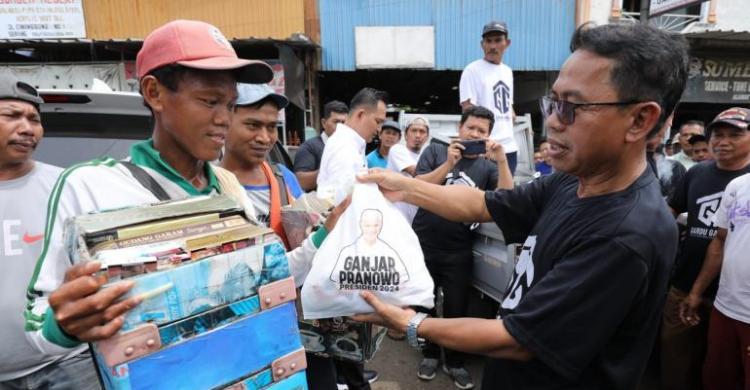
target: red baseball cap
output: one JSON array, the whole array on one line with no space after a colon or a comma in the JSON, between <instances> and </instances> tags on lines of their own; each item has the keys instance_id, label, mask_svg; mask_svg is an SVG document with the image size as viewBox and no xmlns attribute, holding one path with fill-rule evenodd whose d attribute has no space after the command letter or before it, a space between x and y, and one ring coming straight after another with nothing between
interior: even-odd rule
<instances>
[{"instance_id":1,"label":"red baseball cap","mask_svg":"<svg viewBox=\"0 0 750 390\"><path fill-rule=\"evenodd\" d=\"M728 125L743 130L747 130L750 123L750 109L739 107L734 107L721 112L707 127L707 132L710 136L711 131L718 125L723 124Z\"/></svg>"},{"instance_id":2,"label":"red baseball cap","mask_svg":"<svg viewBox=\"0 0 750 390\"><path fill-rule=\"evenodd\" d=\"M263 61L243 59L239 58L231 45L218 28L205 22L188 20L176 20L168 23L151 32L144 41L141 50L137 53L136 64L137 75L140 79L156 68L171 64L178 64L189 68L209 70L237 70L237 81L245 83L269 83L273 77L273 72L270 66Z\"/></svg>"}]
</instances>

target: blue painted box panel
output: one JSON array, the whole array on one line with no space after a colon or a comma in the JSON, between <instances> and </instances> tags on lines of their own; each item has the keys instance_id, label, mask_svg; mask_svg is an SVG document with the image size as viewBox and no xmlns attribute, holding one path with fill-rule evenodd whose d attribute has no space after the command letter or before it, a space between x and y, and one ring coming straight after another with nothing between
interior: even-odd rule
<instances>
[{"instance_id":1,"label":"blue painted box panel","mask_svg":"<svg viewBox=\"0 0 750 390\"><path fill-rule=\"evenodd\" d=\"M301 348L294 303L288 302L278 307L252 315L231 324L197 336L188 342L179 344L114 368L104 379L107 388L118 389L209 389L229 383L250 373L259 372L270 367L271 362L278 358Z\"/></svg>"}]
</instances>

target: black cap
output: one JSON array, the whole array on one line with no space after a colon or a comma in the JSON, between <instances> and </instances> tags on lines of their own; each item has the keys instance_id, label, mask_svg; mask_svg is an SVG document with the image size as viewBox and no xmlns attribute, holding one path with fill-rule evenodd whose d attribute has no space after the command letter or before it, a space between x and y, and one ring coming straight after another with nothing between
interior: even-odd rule
<instances>
[{"instance_id":1,"label":"black cap","mask_svg":"<svg viewBox=\"0 0 750 390\"><path fill-rule=\"evenodd\" d=\"M12 99L25 101L30 103L37 107L44 102L34 87L17 79L14 75L7 73L3 74L0 74L0 100Z\"/></svg>"},{"instance_id":2,"label":"black cap","mask_svg":"<svg viewBox=\"0 0 750 390\"><path fill-rule=\"evenodd\" d=\"M508 28L506 23L502 21L492 21L484 25L482 32L482 38L489 33L498 32L503 34L508 35Z\"/></svg>"},{"instance_id":3,"label":"black cap","mask_svg":"<svg viewBox=\"0 0 750 390\"><path fill-rule=\"evenodd\" d=\"M392 120L387 120L383 123L382 127L383 129L388 128L394 129L400 133L402 132L401 126L396 122Z\"/></svg>"}]
</instances>

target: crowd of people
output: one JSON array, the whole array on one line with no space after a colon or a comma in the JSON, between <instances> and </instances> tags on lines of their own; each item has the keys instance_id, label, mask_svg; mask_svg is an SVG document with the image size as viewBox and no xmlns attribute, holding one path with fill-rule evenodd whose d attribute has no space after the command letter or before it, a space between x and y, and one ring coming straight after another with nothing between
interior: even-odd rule
<instances>
[{"instance_id":1,"label":"crowd of people","mask_svg":"<svg viewBox=\"0 0 750 390\"><path fill-rule=\"evenodd\" d=\"M351 188L358 182L375 183L411 225L418 238L430 276L443 295L441 319L433 309L396 307L365 291L361 295L374 311L353 318L388 326L390 335L422 350L423 358L414 368L420 380L433 380L441 367L459 389L476 386L465 365L466 353L488 356L481 385L487 389L521 388L636 389L652 354L657 357L663 389L732 389L750 385L750 268L743 254L750 240L750 108L734 108L721 112L707 126L695 120L682 123L674 142L669 142L673 116L687 79L687 45L684 39L643 24L580 27L572 38L571 51L549 93L539 99L547 135L535 156L537 177L529 183L513 183L518 150L513 135L513 71L501 60L510 43L508 25L494 20L483 27L480 43L485 55L467 66L460 79L460 102L462 113L455 139L446 144L430 141L430 122L425 116L413 115L405 125L386 119L387 93L364 87L346 104L337 100L324 104L320 135L301 144L291 167L269 162L268 156L278 139L278 113L289 101L269 87L272 69L264 62L240 59L216 27L197 21L173 21L155 30L146 39L135 63L142 96L154 119L153 137L135 144L124 162L102 157L64 170L33 160L33 153L43 136L42 98L30 84L7 75L0 77L0 183L3 271L0 329L0 389L94 389L100 387L86 343L109 338L122 328L123 313L139 304L143 297L121 298L134 284L126 281L107 287L97 263L73 263L63 244L63 225L68 218L88 212L209 194L234 194L257 221L285 237L279 209L311 190L336 202L324 224L286 255L297 286L303 285L316 252L351 201ZM466 310L472 272L472 241L477 222L495 222L508 242L523 244L496 318L468 318ZM362 365L307 353L307 375L309 389L368 389L379 374ZM190 56L173 37L189 36ZM368 153L367 147L376 137L380 142Z\"/></svg>"}]
</instances>

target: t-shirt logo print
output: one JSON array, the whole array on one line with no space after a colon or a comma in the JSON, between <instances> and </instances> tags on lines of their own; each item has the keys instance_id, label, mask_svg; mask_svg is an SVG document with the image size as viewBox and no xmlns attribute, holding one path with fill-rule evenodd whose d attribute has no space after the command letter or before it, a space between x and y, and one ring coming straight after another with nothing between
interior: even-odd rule
<instances>
[{"instance_id":1,"label":"t-shirt logo print","mask_svg":"<svg viewBox=\"0 0 750 390\"><path fill-rule=\"evenodd\" d=\"M501 80L493 86L493 98L495 107L499 112L503 114L507 113L510 109L510 87Z\"/></svg>"},{"instance_id":2,"label":"t-shirt logo print","mask_svg":"<svg viewBox=\"0 0 750 390\"><path fill-rule=\"evenodd\" d=\"M517 263L514 270L514 275L511 281L506 297L500 306L505 309L514 309L519 303L525 293L530 287L534 279L534 270L533 255L536 242L537 236L529 236L524 243Z\"/></svg>"},{"instance_id":3,"label":"t-shirt logo print","mask_svg":"<svg viewBox=\"0 0 750 390\"><path fill-rule=\"evenodd\" d=\"M706 226L709 227L714 227L713 217L717 210L718 210L723 193L723 191L717 193L702 197L696 200L696 203L699 205L698 220Z\"/></svg>"}]
</instances>

